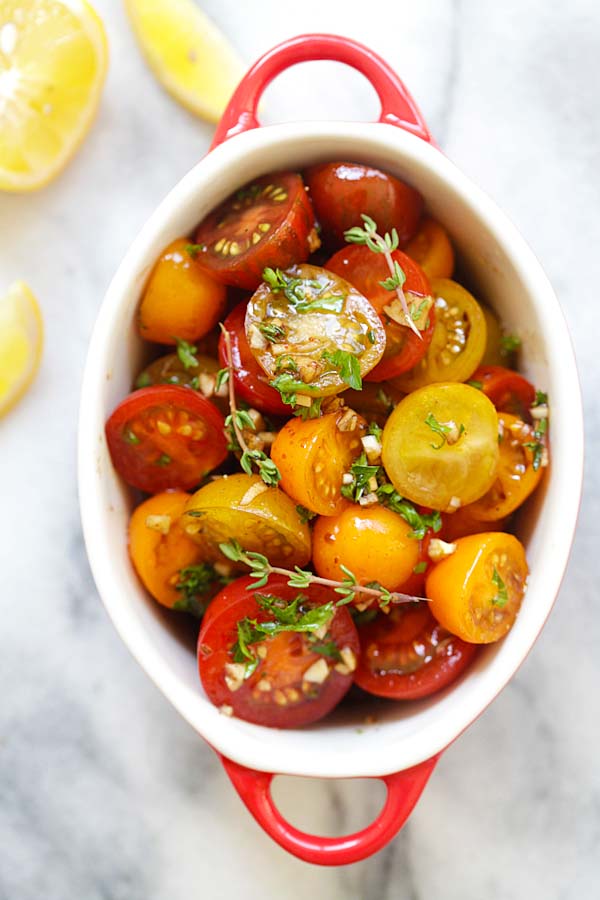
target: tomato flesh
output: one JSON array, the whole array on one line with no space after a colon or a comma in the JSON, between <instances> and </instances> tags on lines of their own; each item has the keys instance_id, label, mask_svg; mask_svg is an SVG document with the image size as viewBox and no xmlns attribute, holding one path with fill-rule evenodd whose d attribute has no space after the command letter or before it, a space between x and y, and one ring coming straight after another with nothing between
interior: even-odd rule
<instances>
[{"instance_id":1,"label":"tomato flesh","mask_svg":"<svg viewBox=\"0 0 600 900\"><path fill-rule=\"evenodd\" d=\"M379 233L391 232L395 228L399 236L401 245L408 241L416 231L423 207L423 200L418 191L396 178L373 167L353 162L334 162L312 166L306 171L305 176L318 221L322 227L324 236L331 242L339 244L344 243L344 232L354 226L363 224L360 214L366 214L375 220Z\"/></svg>"},{"instance_id":2,"label":"tomato flesh","mask_svg":"<svg viewBox=\"0 0 600 900\"><path fill-rule=\"evenodd\" d=\"M423 698L448 686L466 669L476 653L476 647L457 638L437 623L430 611L427 602L423 601L419 603L394 607L387 615L381 613L371 622L359 627L361 651L359 662L355 675L355 683L364 690L374 695L398 700L406 700Z\"/></svg>"},{"instance_id":3,"label":"tomato flesh","mask_svg":"<svg viewBox=\"0 0 600 900\"><path fill-rule=\"evenodd\" d=\"M380 282L390 275L385 259L382 254L375 254L366 246L353 245L342 248L326 264L326 268L344 278L369 300L379 314L386 333L386 344L382 359L366 377L368 381L379 382L396 377L414 367L424 356L431 342L435 325L435 311L433 307L429 282L424 272L416 262L400 251L394 251L391 258L401 266L406 278L403 289L409 308L418 309L423 301L427 302L427 319L419 337L410 327L398 323L385 312L396 299L396 293L385 289Z\"/></svg>"},{"instance_id":4,"label":"tomato flesh","mask_svg":"<svg viewBox=\"0 0 600 900\"><path fill-rule=\"evenodd\" d=\"M300 175L286 172L267 175L245 186L229 197L201 223L194 238L200 249L196 258L199 265L215 278L226 284L249 290L256 290L262 279L264 267L282 268L307 260L311 252L320 245L314 227L314 214Z\"/></svg>"},{"instance_id":5,"label":"tomato flesh","mask_svg":"<svg viewBox=\"0 0 600 900\"><path fill-rule=\"evenodd\" d=\"M253 673L239 684L231 680L232 650L238 639L238 622L246 618L263 623L271 618L256 600L252 580L246 577L237 580L222 590L212 602L198 637L198 663L201 682L211 702L220 707L232 708L234 715L249 722L272 727L287 728L305 725L323 718L339 703L352 684L352 672L341 670L334 656L317 653L312 647L327 645L330 652L347 651L356 659L359 651L358 635L347 608L336 608L325 633L312 640L309 635L295 632L286 632L269 637L251 646L251 651L259 650L257 667ZM334 604L340 597L326 588L314 586L301 591L290 587L281 576L271 576L268 582L259 592L289 602L302 593L306 609L330 602ZM325 660L327 671L322 681L306 680L303 675L319 660Z\"/></svg>"},{"instance_id":6,"label":"tomato flesh","mask_svg":"<svg viewBox=\"0 0 600 900\"><path fill-rule=\"evenodd\" d=\"M196 486L206 474L222 463L227 455L227 444L224 432L224 419L216 407L199 394L184 387L167 385L155 385L133 392L118 405L106 423L106 437L113 464L121 477L129 484L148 493L156 493L173 488L188 490Z\"/></svg>"}]
</instances>

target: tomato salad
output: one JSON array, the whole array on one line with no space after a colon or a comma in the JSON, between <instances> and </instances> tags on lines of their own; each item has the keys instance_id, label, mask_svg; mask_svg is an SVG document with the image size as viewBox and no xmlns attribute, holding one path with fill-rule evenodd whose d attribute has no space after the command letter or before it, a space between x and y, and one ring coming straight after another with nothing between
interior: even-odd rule
<instances>
[{"instance_id":1,"label":"tomato salad","mask_svg":"<svg viewBox=\"0 0 600 900\"><path fill-rule=\"evenodd\" d=\"M524 547L510 530L514 514L536 489L548 463L548 398L514 369L520 352L518 336L504 334L496 315L454 278L454 248L445 227L425 214L423 199L413 187L376 168L340 160L296 172L270 173L241 188L199 223L194 235L172 241L156 262L140 301L137 323L141 338L165 347L138 376L132 393L117 406L105 425L113 465L125 481L146 495L131 514L129 554L141 581L157 603L200 619L197 648L200 680L209 699L225 714L272 727L297 727L322 719L341 701L353 683L363 692L399 702L422 698L450 685L472 661L479 645L500 640L514 624L526 590L528 570Z\"/></svg>"}]
</instances>

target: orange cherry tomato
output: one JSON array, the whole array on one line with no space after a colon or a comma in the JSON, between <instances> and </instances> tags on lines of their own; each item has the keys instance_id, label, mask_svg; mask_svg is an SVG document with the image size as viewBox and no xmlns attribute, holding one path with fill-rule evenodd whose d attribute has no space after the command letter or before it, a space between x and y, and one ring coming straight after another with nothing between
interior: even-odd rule
<instances>
[{"instance_id":1,"label":"orange cherry tomato","mask_svg":"<svg viewBox=\"0 0 600 900\"><path fill-rule=\"evenodd\" d=\"M437 536L447 542L454 542L456 539L473 534L489 531L490 526L489 522L482 521L474 518L471 507L477 504L471 504L461 507L451 514L443 514L442 519L442 528ZM499 519L494 521L494 528L497 530L507 530L507 525L510 519L508 517Z\"/></svg>"},{"instance_id":2,"label":"orange cherry tomato","mask_svg":"<svg viewBox=\"0 0 600 900\"><path fill-rule=\"evenodd\" d=\"M202 549L186 535L181 525L180 519L190 495L183 491L173 490L154 495L139 505L132 514L129 525L129 552L134 567L144 586L154 598L165 607L187 611L197 615L201 615L207 598L206 594L196 595L185 589L186 569L197 566L207 558ZM219 578L215 576L215 593L219 586Z\"/></svg>"},{"instance_id":3,"label":"orange cherry tomato","mask_svg":"<svg viewBox=\"0 0 600 900\"><path fill-rule=\"evenodd\" d=\"M488 643L496 641L505 635L513 625L524 595L528 571L524 548L514 535L501 532L487 532L457 539L455 552L434 566L426 578L426 590L432 614L442 626L465 641L473 643Z\"/></svg>"},{"instance_id":4,"label":"orange cherry tomato","mask_svg":"<svg viewBox=\"0 0 600 900\"><path fill-rule=\"evenodd\" d=\"M423 219L416 234L404 248L404 252L418 263L429 278L451 278L454 270L454 254L451 242L446 231L441 224L430 217Z\"/></svg>"},{"instance_id":5,"label":"orange cherry tomato","mask_svg":"<svg viewBox=\"0 0 600 900\"><path fill-rule=\"evenodd\" d=\"M510 413L526 420L530 420L530 408L534 405L536 392L534 386L520 374L503 366L490 365L479 367L473 374L469 381L472 385L481 389L492 402L498 411Z\"/></svg>"},{"instance_id":6,"label":"orange cherry tomato","mask_svg":"<svg viewBox=\"0 0 600 900\"><path fill-rule=\"evenodd\" d=\"M361 584L376 581L391 591L399 589L411 575L420 555L419 541L409 536L412 529L400 515L382 506L361 507L353 504L334 517L324 516L317 519L313 533L313 563L318 574L322 577L338 580L345 578L341 565L352 571ZM357 595L357 601L364 599L361 595Z\"/></svg>"},{"instance_id":7,"label":"orange cherry tomato","mask_svg":"<svg viewBox=\"0 0 600 900\"><path fill-rule=\"evenodd\" d=\"M543 468L533 469L533 452L527 444L534 441L533 427L517 417L501 411L498 415L499 429L499 462L496 479L489 490L479 500L466 506L472 519L476 521L490 523L503 519L520 507L536 488L543 474Z\"/></svg>"},{"instance_id":8,"label":"orange cherry tomato","mask_svg":"<svg viewBox=\"0 0 600 900\"><path fill-rule=\"evenodd\" d=\"M157 261L146 286L138 312L138 325L141 336L146 340L164 344L175 345L178 338L191 342L200 339L213 329L224 313L226 301L226 290L224 286L205 273L186 249L189 244L189 239L179 238L169 245Z\"/></svg>"},{"instance_id":9,"label":"orange cherry tomato","mask_svg":"<svg viewBox=\"0 0 600 900\"><path fill-rule=\"evenodd\" d=\"M353 461L362 451L361 438L366 432L366 422L350 410L343 410L305 421L298 418L290 419L278 434L271 448L271 457L279 469L281 476L280 486L295 502L318 514L331 516L341 511L346 502L341 494L343 473L348 472Z\"/></svg>"}]
</instances>

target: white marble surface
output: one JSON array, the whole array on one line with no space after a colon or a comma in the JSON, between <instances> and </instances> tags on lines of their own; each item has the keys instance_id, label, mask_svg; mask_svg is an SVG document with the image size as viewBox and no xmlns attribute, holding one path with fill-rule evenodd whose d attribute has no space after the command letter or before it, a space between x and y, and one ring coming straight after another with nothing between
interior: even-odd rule
<instances>
[{"instance_id":1,"label":"white marble surface","mask_svg":"<svg viewBox=\"0 0 600 900\"><path fill-rule=\"evenodd\" d=\"M107 25L113 58L99 117L86 144L65 175L38 196L0 196L0 284L21 276L30 281L44 306L48 344L38 383L19 408L0 423L0 540L2 621L0 638L0 899L10 900L189 900L193 898L329 898L480 900L584 900L598 896L600 881L600 732L596 693L600 671L596 559L600 527L600 439L598 342L600 306L595 295L600 279L599 83L600 9L596 0L551 4L544 0L445 0L358 2L202 0L249 62L276 41L304 30L335 30L363 40L388 58L412 89L443 149L506 209L538 254L560 294L576 344L585 390L589 466L577 542L559 601L543 635L518 675L482 718L445 754L409 824L390 847L372 860L345 869L324 870L295 861L268 840L245 812L213 755L147 680L113 630L94 590L82 544L74 478L76 422L80 377L90 331L108 279L141 224L173 183L207 150L212 130L180 109L157 87L137 53L118 0L96 0ZM372 118L377 104L360 77L320 64L288 74L268 91L264 113L269 120L309 117ZM382 795L373 783L327 784L286 779L277 795L299 825L339 834L366 822Z\"/></svg>"}]
</instances>

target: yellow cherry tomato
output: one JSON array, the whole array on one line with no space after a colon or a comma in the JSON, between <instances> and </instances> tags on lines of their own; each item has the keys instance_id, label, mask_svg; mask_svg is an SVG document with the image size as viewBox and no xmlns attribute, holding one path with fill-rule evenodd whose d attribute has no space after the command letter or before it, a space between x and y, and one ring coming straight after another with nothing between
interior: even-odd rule
<instances>
[{"instance_id":1,"label":"yellow cherry tomato","mask_svg":"<svg viewBox=\"0 0 600 900\"><path fill-rule=\"evenodd\" d=\"M382 506L362 507L352 504L336 516L317 518L313 534L313 563L318 574L322 577L338 580L345 578L341 565L350 569L361 584L376 581L389 590L397 590L409 579L420 557L420 542L409 536L413 530L401 516Z\"/></svg>"},{"instance_id":2,"label":"yellow cherry tomato","mask_svg":"<svg viewBox=\"0 0 600 900\"><path fill-rule=\"evenodd\" d=\"M499 319L493 310L485 305L481 304L486 323L486 344L484 354L481 360L480 366L499 365L506 366L506 359L502 353L501 346L502 331Z\"/></svg>"},{"instance_id":3,"label":"yellow cherry tomato","mask_svg":"<svg viewBox=\"0 0 600 900\"><path fill-rule=\"evenodd\" d=\"M468 380L480 363L486 347L487 328L484 314L480 305L466 289L452 280L437 278L432 280L431 285L435 300L436 323L431 343L422 360L408 372L392 380L391 384L399 390L407 393L429 384L450 381L460 382Z\"/></svg>"},{"instance_id":4,"label":"yellow cherry tomato","mask_svg":"<svg viewBox=\"0 0 600 900\"><path fill-rule=\"evenodd\" d=\"M430 609L437 621L450 632L471 643L488 643L496 641L505 635L513 625L524 595L528 571L524 548L514 535L501 532L487 532L457 539L455 552L434 566L426 578L426 594L430 599Z\"/></svg>"},{"instance_id":5,"label":"yellow cherry tomato","mask_svg":"<svg viewBox=\"0 0 600 900\"><path fill-rule=\"evenodd\" d=\"M207 335L220 320L225 310L226 298L226 287L213 279L200 268L187 248L191 241L185 238L179 238L168 246L157 261L146 286L138 312L138 325L141 336L147 340L164 344L175 345L178 338L193 342Z\"/></svg>"},{"instance_id":6,"label":"yellow cherry tomato","mask_svg":"<svg viewBox=\"0 0 600 900\"><path fill-rule=\"evenodd\" d=\"M272 565L283 566L305 565L311 557L311 541L309 528L301 519L293 500L279 488L269 487L257 476L240 473L219 478L201 487L190 499L186 505L182 523L186 534L204 546L208 546L216 557L220 557L219 543L237 540L244 550L262 553L267 556Z\"/></svg>"},{"instance_id":7,"label":"yellow cherry tomato","mask_svg":"<svg viewBox=\"0 0 600 900\"><path fill-rule=\"evenodd\" d=\"M404 248L404 252L418 263L430 279L437 278L451 278L454 268L454 254L451 242L446 231L441 224L428 217L423 219L416 234Z\"/></svg>"},{"instance_id":8,"label":"yellow cherry tomato","mask_svg":"<svg viewBox=\"0 0 600 900\"><path fill-rule=\"evenodd\" d=\"M443 511L455 509L482 497L495 481L498 463L498 417L493 404L480 390L463 384L434 384L413 392L403 399L391 414L383 430L382 460L389 479L400 494L415 503Z\"/></svg>"},{"instance_id":9,"label":"yellow cherry tomato","mask_svg":"<svg viewBox=\"0 0 600 900\"><path fill-rule=\"evenodd\" d=\"M318 514L333 516L347 504L341 494L342 479L345 472L349 471L353 461L362 451L361 437L366 433L366 422L351 410L343 409L337 412L304 421L298 418L291 418L277 435L271 449L271 457L281 473L280 486L295 502Z\"/></svg>"}]
</instances>

